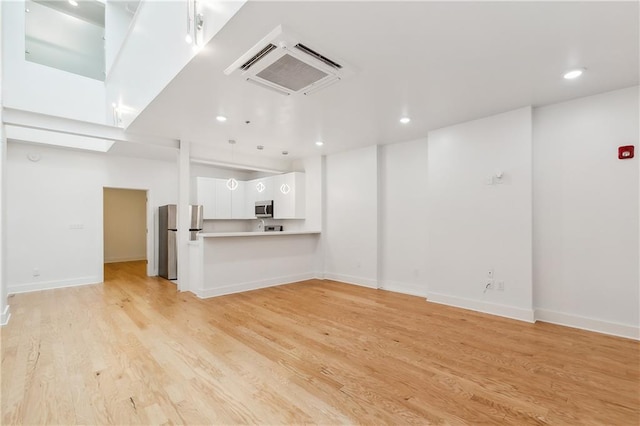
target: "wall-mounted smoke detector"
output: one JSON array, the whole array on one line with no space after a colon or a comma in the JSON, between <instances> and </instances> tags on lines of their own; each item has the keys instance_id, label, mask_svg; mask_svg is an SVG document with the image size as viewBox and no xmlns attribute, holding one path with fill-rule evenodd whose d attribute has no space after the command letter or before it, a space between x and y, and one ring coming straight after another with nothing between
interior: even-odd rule
<instances>
[{"instance_id":1,"label":"wall-mounted smoke detector","mask_svg":"<svg viewBox=\"0 0 640 426\"><path fill-rule=\"evenodd\" d=\"M301 93L307 95L341 80L353 73L352 69L343 61L327 56L327 52L320 52L313 47L305 43L291 33L283 30L282 25L278 27L250 49L225 70L226 75L240 75L248 81L276 91L286 95Z\"/></svg>"}]
</instances>

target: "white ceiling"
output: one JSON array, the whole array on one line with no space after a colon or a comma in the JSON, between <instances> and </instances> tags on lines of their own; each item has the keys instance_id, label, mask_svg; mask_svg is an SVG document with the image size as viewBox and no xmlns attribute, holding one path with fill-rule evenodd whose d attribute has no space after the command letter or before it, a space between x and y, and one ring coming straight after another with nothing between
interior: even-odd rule
<instances>
[{"instance_id":1,"label":"white ceiling","mask_svg":"<svg viewBox=\"0 0 640 426\"><path fill-rule=\"evenodd\" d=\"M291 158L337 152L369 145L399 142L424 137L429 130L529 105L539 106L639 84L639 2L259 2L247 3L216 36L129 127L131 132L188 140L215 148L226 148L228 139L236 139L235 151L279 158L281 150L288 150ZM341 58L357 69L352 77L308 96L284 96L224 74L225 69L280 23L299 36L301 42L326 56ZM561 78L565 70L584 66L588 69L582 78L570 81ZM411 116L411 123L403 126L398 120L403 115ZM220 114L227 116L228 122L219 123L214 118ZM316 148L315 140L325 141L324 147ZM264 151L256 152L255 145L265 145Z\"/></svg>"}]
</instances>

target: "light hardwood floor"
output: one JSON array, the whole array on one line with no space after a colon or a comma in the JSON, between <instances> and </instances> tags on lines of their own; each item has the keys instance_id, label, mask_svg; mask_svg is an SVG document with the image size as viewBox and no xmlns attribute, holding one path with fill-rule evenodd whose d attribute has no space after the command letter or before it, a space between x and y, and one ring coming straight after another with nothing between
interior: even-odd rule
<instances>
[{"instance_id":1,"label":"light hardwood floor","mask_svg":"<svg viewBox=\"0 0 640 426\"><path fill-rule=\"evenodd\" d=\"M423 298L367 289L329 281L311 281L200 301L189 293L178 294L173 283L145 276L143 262L106 265L104 284L16 295L10 298L12 319L2 332L1 424L307 424L311 423L332 424L594 424L637 425L640 421L640 346L635 341L541 323L529 324L424 302Z\"/></svg>"}]
</instances>

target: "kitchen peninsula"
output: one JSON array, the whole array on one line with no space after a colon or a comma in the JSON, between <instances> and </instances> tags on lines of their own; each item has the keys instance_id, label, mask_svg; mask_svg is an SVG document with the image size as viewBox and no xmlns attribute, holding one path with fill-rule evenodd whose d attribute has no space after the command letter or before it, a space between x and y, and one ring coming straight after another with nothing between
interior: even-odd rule
<instances>
[{"instance_id":1,"label":"kitchen peninsula","mask_svg":"<svg viewBox=\"0 0 640 426\"><path fill-rule=\"evenodd\" d=\"M196 241L190 242L190 291L202 298L206 298L306 280L319 277L321 269L319 252L320 231L281 231L279 232L241 232L201 233Z\"/></svg>"}]
</instances>

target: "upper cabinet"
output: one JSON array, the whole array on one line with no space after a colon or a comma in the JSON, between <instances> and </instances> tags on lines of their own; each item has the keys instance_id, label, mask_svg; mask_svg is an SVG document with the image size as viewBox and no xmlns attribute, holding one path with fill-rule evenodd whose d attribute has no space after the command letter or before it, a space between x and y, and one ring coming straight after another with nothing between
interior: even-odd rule
<instances>
[{"instance_id":1,"label":"upper cabinet","mask_svg":"<svg viewBox=\"0 0 640 426\"><path fill-rule=\"evenodd\" d=\"M251 203L252 212L255 201L273 200L274 194L274 183L273 178L276 176L270 176L266 177L247 181L247 193L248 201Z\"/></svg>"},{"instance_id":2,"label":"upper cabinet","mask_svg":"<svg viewBox=\"0 0 640 426\"><path fill-rule=\"evenodd\" d=\"M216 194L216 179L203 177L196 177L196 184L197 204L203 205L203 219L211 219L215 218Z\"/></svg>"},{"instance_id":3,"label":"upper cabinet","mask_svg":"<svg viewBox=\"0 0 640 426\"><path fill-rule=\"evenodd\" d=\"M197 203L203 205L204 212L203 219L255 219L255 201L274 200L274 219L305 219L305 174L300 172L293 172L279 175L265 177L248 181L238 181L236 189L231 189L227 179L196 177Z\"/></svg>"},{"instance_id":4,"label":"upper cabinet","mask_svg":"<svg viewBox=\"0 0 640 426\"><path fill-rule=\"evenodd\" d=\"M274 218L281 219L304 219L305 215L305 177L304 173L296 172L272 176L274 191L273 199L274 201Z\"/></svg>"},{"instance_id":5,"label":"upper cabinet","mask_svg":"<svg viewBox=\"0 0 640 426\"><path fill-rule=\"evenodd\" d=\"M197 203L203 205L203 219L245 219L253 217L253 210L250 217L246 208L247 201L246 198L246 186L247 182L237 181L237 186L232 190L228 184L228 180L215 178L197 177L196 182Z\"/></svg>"}]
</instances>

